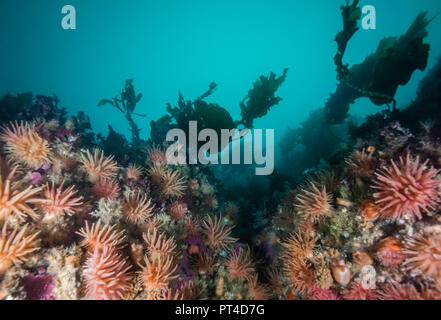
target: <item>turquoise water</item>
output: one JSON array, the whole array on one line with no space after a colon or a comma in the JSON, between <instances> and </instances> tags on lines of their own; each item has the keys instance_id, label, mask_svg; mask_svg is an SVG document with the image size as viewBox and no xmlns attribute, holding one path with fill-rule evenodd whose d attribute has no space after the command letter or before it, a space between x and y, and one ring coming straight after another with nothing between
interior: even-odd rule
<instances>
[{"instance_id":1,"label":"turquoise water","mask_svg":"<svg viewBox=\"0 0 441 320\"><path fill-rule=\"evenodd\" d=\"M135 78L135 88L145 95L136 110L147 115L147 119L139 118L135 119L141 129L141 137L147 139L150 131L149 122L166 114L165 103L175 104L180 89L186 99L194 99L203 93L212 81L219 84L218 90L206 100L215 102L227 109L236 120L240 118L239 103L259 76L273 72L280 75L285 67L290 67L287 79L278 92L284 100L254 124L256 128L276 128L276 141L288 126L294 126L307 118L310 111L323 106L327 98L335 89L337 83L333 57L336 52L335 36L342 27L339 5L345 1L236 1L227 0L219 1L142 1L86 0L58 1L0 0L0 74L0 94L30 91L48 95L55 92L71 114L84 109L90 116L94 131L106 134L108 123L118 132L129 133L127 122L116 109L109 107L97 108L97 102L104 97L111 97L119 93L126 79ZM359 2L363 5L375 5L377 12L377 30L361 30L351 39L344 60L351 64L361 62L369 53L374 52L379 41L386 36L397 36L403 34L420 11L428 10L431 17L441 10L441 2L436 0L370 0ZM431 46L427 72L441 54L441 18L437 17L428 27L429 35L426 40ZM396 98L400 107L406 106L415 95L418 82L423 78L425 72L416 71L407 85L399 88ZM66 4L75 5L77 17L77 30L63 30L61 26L61 7ZM367 99L361 99L351 108L351 113L363 115L381 110Z\"/></svg>"}]
</instances>

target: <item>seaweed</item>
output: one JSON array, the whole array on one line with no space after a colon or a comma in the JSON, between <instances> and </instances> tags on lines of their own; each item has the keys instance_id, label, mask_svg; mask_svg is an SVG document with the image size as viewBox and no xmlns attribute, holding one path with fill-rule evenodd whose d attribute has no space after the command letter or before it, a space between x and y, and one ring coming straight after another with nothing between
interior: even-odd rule
<instances>
[{"instance_id":1,"label":"seaweed","mask_svg":"<svg viewBox=\"0 0 441 320\"><path fill-rule=\"evenodd\" d=\"M117 95L111 99L101 99L97 106L102 106L106 104L110 104L116 108L124 114L129 124L131 130L132 138L132 145L138 145L141 143L140 134L139 135L140 130L134 121L132 115L136 115L142 117L147 117L143 114L139 114L134 112L137 104L142 98L142 93L136 94L134 88L133 83L133 79L127 79L125 85L119 97L118 95Z\"/></svg>"},{"instance_id":2,"label":"seaweed","mask_svg":"<svg viewBox=\"0 0 441 320\"><path fill-rule=\"evenodd\" d=\"M368 56L362 63L355 65L350 68L347 64L343 64L343 58L348 42L358 29L356 25L361 16L357 0L350 5L348 0L346 5L341 7L344 27L338 34L335 39L338 45L338 50L334 60L337 67L337 78L339 82L336 92L331 95L325 106L327 124L339 124L344 122L351 104L361 97L366 97L378 106L392 104L394 110L396 103L394 97L398 87L408 83L414 71L418 69L422 71L426 68L430 46L423 42L428 33L426 29L431 20L427 18L427 12L423 12L418 15L406 33L399 37L388 37L381 40L375 53Z\"/></svg>"},{"instance_id":3,"label":"seaweed","mask_svg":"<svg viewBox=\"0 0 441 320\"><path fill-rule=\"evenodd\" d=\"M253 88L249 90L247 96L242 100L240 104L242 120L242 124L247 128L253 128L253 123L254 119L259 118L267 114L271 107L278 104L283 99L274 95L278 89L285 80L289 68L285 68L282 75L278 77L272 71L269 77L262 76L253 84Z\"/></svg>"}]
</instances>

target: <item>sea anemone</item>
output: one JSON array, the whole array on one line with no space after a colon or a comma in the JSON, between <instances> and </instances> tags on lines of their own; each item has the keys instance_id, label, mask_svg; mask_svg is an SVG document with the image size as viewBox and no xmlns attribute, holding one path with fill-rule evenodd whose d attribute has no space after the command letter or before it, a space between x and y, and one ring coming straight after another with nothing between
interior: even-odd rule
<instances>
[{"instance_id":1,"label":"sea anemone","mask_svg":"<svg viewBox=\"0 0 441 320\"><path fill-rule=\"evenodd\" d=\"M117 300L124 299L124 296L130 287L130 282L132 277L128 271L131 267L124 258L122 258L112 247L104 247L103 250L95 249L89 256L86 261L82 274L84 283L85 293L84 299L93 300Z\"/></svg>"},{"instance_id":2,"label":"sea anemone","mask_svg":"<svg viewBox=\"0 0 441 320\"><path fill-rule=\"evenodd\" d=\"M35 251L39 249L37 246L37 242L35 239L39 232L34 233L27 236L25 235L27 230L27 224L23 227L15 227L12 232L8 233L8 219L3 224L1 228L0 239L0 274L3 274L7 269L13 265L17 265L22 262L26 260L26 256Z\"/></svg>"},{"instance_id":3,"label":"sea anemone","mask_svg":"<svg viewBox=\"0 0 441 320\"><path fill-rule=\"evenodd\" d=\"M174 263L172 258L167 256L167 257L160 256L153 259L147 255L143 257L145 266L139 266L143 269L140 272L144 287L145 290L150 291L160 291L164 290L168 288L169 282L177 278L178 276L173 274L177 268L177 265Z\"/></svg>"},{"instance_id":4,"label":"sea anemone","mask_svg":"<svg viewBox=\"0 0 441 320\"><path fill-rule=\"evenodd\" d=\"M84 247L88 247L89 251L93 253L96 249L100 250L104 250L105 247L119 248L124 240L125 236L123 235L123 231L117 232L115 229L116 225L111 226L107 224L101 227L101 220L98 220L98 222L93 224L90 229L87 220L84 228L81 229L76 233L83 237L83 239L80 243L80 246Z\"/></svg>"},{"instance_id":5,"label":"sea anemone","mask_svg":"<svg viewBox=\"0 0 441 320\"><path fill-rule=\"evenodd\" d=\"M166 168L164 165L160 164L153 163L153 164L149 166L147 170L147 174L150 179L154 185L158 186L161 184L162 180L166 173Z\"/></svg>"},{"instance_id":6,"label":"sea anemone","mask_svg":"<svg viewBox=\"0 0 441 320\"><path fill-rule=\"evenodd\" d=\"M152 229L147 231L147 232L143 234L143 239L145 240L149 255L152 259L156 259L162 257L175 257L176 253L176 244L173 238L168 238L163 234L157 231L157 229Z\"/></svg>"},{"instance_id":7,"label":"sea anemone","mask_svg":"<svg viewBox=\"0 0 441 320\"><path fill-rule=\"evenodd\" d=\"M344 294L344 299L347 300L376 300L378 299L378 295L376 291L377 290L369 289L365 289L361 283L354 283L349 290L347 290Z\"/></svg>"},{"instance_id":8,"label":"sea anemone","mask_svg":"<svg viewBox=\"0 0 441 320\"><path fill-rule=\"evenodd\" d=\"M288 258L289 257L294 257L298 259L312 259L314 255L314 249L317 247L316 242L316 238L312 237L308 234L297 233L291 235L286 242L282 243L282 245L285 249L284 252L284 256Z\"/></svg>"},{"instance_id":9,"label":"sea anemone","mask_svg":"<svg viewBox=\"0 0 441 320\"><path fill-rule=\"evenodd\" d=\"M432 235L421 235L415 238L409 240L403 252L406 256L404 263L407 267L409 269L421 272L424 276L436 278L441 277L441 234L434 234Z\"/></svg>"},{"instance_id":10,"label":"sea anemone","mask_svg":"<svg viewBox=\"0 0 441 320\"><path fill-rule=\"evenodd\" d=\"M379 242L378 249L376 253L377 258L378 258L382 265L387 266L396 267L400 265L404 261L405 257L403 250L403 244L393 237L387 237Z\"/></svg>"},{"instance_id":11,"label":"sea anemone","mask_svg":"<svg viewBox=\"0 0 441 320\"><path fill-rule=\"evenodd\" d=\"M361 152L357 150L353 152L350 158L345 159L346 164L348 165L352 173L359 176L369 177L373 172L375 168L375 160L373 157L373 151L368 152L363 148Z\"/></svg>"},{"instance_id":12,"label":"sea anemone","mask_svg":"<svg viewBox=\"0 0 441 320\"><path fill-rule=\"evenodd\" d=\"M258 278L257 274L250 278L247 284L248 284L248 295L251 300L268 300L270 297L268 288L264 285L258 283Z\"/></svg>"},{"instance_id":13,"label":"sea anemone","mask_svg":"<svg viewBox=\"0 0 441 320\"><path fill-rule=\"evenodd\" d=\"M324 186L320 189L311 181L308 188L303 188L297 196L296 198L298 202L295 206L297 210L301 212L306 218L312 221L316 222L323 217L329 216L333 213L333 208L331 204L332 200L331 195L326 192L326 187Z\"/></svg>"},{"instance_id":14,"label":"sea anemone","mask_svg":"<svg viewBox=\"0 0 441 320\"><path fill-rule=\"evenodd\" d=\"M116 179L112 179L100 178L96 181L95 181L92 187L92 192L95 196L99 198L114 199L118 198L121 190Z\"/></svg>"},{"instance_id":15,"label":"sea anemone","mask_svg":"<svg viewBox=\"0 0 441 320\"><path fill-rule=\"evenodd\" d=\"M173 198L177 198L182 196L187 186L186 186L184 178L180 176L179 172L168 169L162 177L162 179L159 185L160 190L163 195L167 197Z\"/></svg>"},{"instance_id":16,"label":"sea anemone","mask_svg":"<svg viewBox=\"0 0 441 320\"><path fill-rule=\"evenodd\" d=\"M206 274L211 275L215 270L215 255L209 252L210 251L206 251L199 254L194 261L194 266L197 271L201 274Z\"/></svg>"},{"instance_id":17,"label":"sea anemone","mask_svg":"<svg viewBox=\"0 0 441 320\"><path fill-rule=\"evenodd\" d=\"M379 299L382 300L422 300L421 296L417 289L411 284L405 284L389 283L385 285L379 293Z\"/></svg>"},{"instance_id":18,"label":"sea anemone","mask_svg":"<svg viewBox=\"0 0 441 320\"><path fill-rule=\"evenodd\" d=\"M418 155L415 160L411 160L409 153L404 160L401 156L398 165L391 159L391 166L381 169L375 173L376 178L372 187L379 191L373 194L376 204L379 209L382 218L394 220L405 217L422 219L422 212L431 213L440 199L440 182L436 177L439 171L433 168L427 166L429 159L422 163L420 163Z\"/></svg>"},{"instance_id":19,"label":"sea anemone","mask_svg":"<svg viewBox=\"0 0 441 320\"><path fill-rule=\"evenodd\" d=\"M222 218L218 218L217 216L211 216L204 222L203 227L203 232L206 238L208 245L213 248L223 250L229 245L235 242L236 240L230 236L232 227L222 224Z\"/></svg>"},{"instance_id":20,"label":"sea anemone","mask_svg":"<svg viewBox=\"0 0 441 320\"><path fill-rule=\"evenodd\" d=\"M141 225L147 221L153 214L155 207L153 203L152 205L151 199L147 199L147 194L140 192L134 193L130 193L125 196L125 200L123 208L123 211L128 221L134 224Z\"/></svg>"},{"instance_id":21,"label":"sea anemone","mask_svg":"<svg viewBox=\"0 0 441 320\"><path fill-rule=\"evenodd\" d=\"M0 222L13 214L23 221L27 214L34 219L38 217L37 213L28 205L40 199L35 197L33 197L41 191L42 187L34 188L32 185L23 190L19 190L21 183L19 182L14 182L14 178L19 166L15 166L7 175L4 181L2 175L0 175Z\"/></svg>"},{"instance_id":22,"label":"sea anemone","mask_svg":"<svg viewBox=\"0 0 441 320\"><path fill-rule=\"evenodd\" d=\"M6 143L5 151L16 161L24 164L29 167L36 168L40 167L45 164L49 163L52 155L48 142L39 135L34 125L23 122L20 123L16 122L14 123L10 123L10 127L4 127L0 139L1 140Z\"/></svg>"},{"instance_id":23,"label":"sea anemone","mask_svg":"<svg viewBox=\"0 0 441 320\"><path fill-rule=\"evenodd\" d=\"M154 164L163 164L167 163L166 152L161 149L160 147L156 146L149 146L147 149L147 157L150 162Z\"/></svg>"},{"instance_id":24,"label":"sea anemone","mask_svg":"<svg viewBox=\"0 0 441 320\"><path fill-rule=\"evenodd\" d=\"M314 281L314 276L311 267L310 263L305 260L292 258L290 259L284 259L284 272L286 277L292 286L296 290L304 293L309 291L313 287Z\"/></svg>"},{"instance_id":25,"label":"sea anemone","mask_svg":"<svg viewBox=\"0 0 441 320\"><path fill-rule=\"evenodd\" d=\"M171 219L176 221L181 219L187 212L187 206L184 202L180 201L174 201L168 206L167 210L171 218Z\"/></svg>"},{"instance_id":26,"label":"sea anemone","mask_svg":"<svg viewBox=\"0 0 441 320\"><path fill-rule=\"evenodd\" d=\"M39 208L44 214L44 220L48 221L65 214L70 215L74 214L83 203L82 201L83 197L74 197L77 192L74 188L76 186L71 186L63 191L64 181L60 185L57 189L52 181L52 185L47 184L44 189L44 194L45 198L32 201L39 207Z\"/></svg>"},{"instance_id":27,"label":"sea anemone","mask_svg":"<svg viewBox=\"0 0 441 320\"><path fill-rule=\"evenodd\" d=\"M129 180L131 180L138 181L142 174L142 168L139 166L132 164L130 164L126 170L126 178Z\"/></svg>"},{"instance_id":28,"label":"sea anemone","mask_svg":"<svg viewBox=\"0 0 441 320\"><path fill-rule=\"evenodd\" d=\"M314 286L308 293L308 299L311 300L340 300L338 296L331 290L329 289L325 289Z\"/></svg>"},{"instance_id":29,"label":"sea anemone","mask_svg":"<svg viewBox=\"0 0 441 320\"><path fill-rule=\"evenodd\" d=\"M245 249L241 247L237 250L233 250L229 255L226 262L226 266L230 275L233 279L242 280L250 279L253 274L255 273L255 269L254 264L251 257L251 253L249 248Z\"/></svg>"},{"instance_id":30,"label":"sea anemone","mask_svg":"<svg viewBox=\"0 0 441 320\"><path fill-rule=\"evenodd\" d=\"M109 179L113 178L117 175L118 169L117 163L113 160L113 156L107 157L104 154L104 152L98 149L94 149L92 155L88 150L84 153L81 154L80 160L87 173L90 182L96 182L100 177L103 178Z\"/></svg>"}]
</instances>

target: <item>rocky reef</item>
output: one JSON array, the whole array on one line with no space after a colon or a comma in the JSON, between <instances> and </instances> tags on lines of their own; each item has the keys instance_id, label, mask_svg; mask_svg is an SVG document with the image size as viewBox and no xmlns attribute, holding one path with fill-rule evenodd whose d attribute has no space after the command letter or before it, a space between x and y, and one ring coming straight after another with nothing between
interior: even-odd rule
<instances>
[{"instance_id":1,"label":"rocky reef","mask_svg":"<svg viewBox=\"0 0 441 320\"><path fill-rule=\"evenodd\" d=\"M64 300L89 299L105 300L132 299L143 300L242 299L327 300L441 300L441 60L427 73L411 105L388 108L368 117L360 124L349 121L346 116L351 103L361 96L370 97L373 103L383 105L392 103L398 85L405 85L414 70L426 68L428 47L424 42L428 20L425 14L420 14L404 36L382 40L376 53L351 69L342 62L347 43L355 33L359 15L358 0L341 8L345 29L337 36L338 52L335 59L340 84L323 108L317 110L298 128L291 129L279 146L290 164L290 154L298 158L293 180L276 171L269 179L265 191L254 191L262 185L246 180L249 197L231 190L211 166L167 164L164 134L171 128L188 129L188 121L196 120L203 128L230 129L242 126L252 128L254 119L265 116L282 99L275 94L287 76L287 69L278 77L274 73L259 78L239 105L242 119L234 121L228 111L217 104L204 101L218 86L214 83L198 99L186 101L181 93L176 107L168 106L166 115L151 123L151 138L144 142L133 119L136 106L143 96L134 92L133 80L128 80L120 95L100 101L99 106L108 104L120 110L131 126L131 140L109 128L108 137L95 134L85 112L69 117L55 95L49 97L28 93L3 96L0 104L0 299ZM337 130L346 132L345 141L335 134ZM243 236L244 221L248 221L247 237ZM383 73L396 75L392 80Z\"/></svg>"}]
</instances>

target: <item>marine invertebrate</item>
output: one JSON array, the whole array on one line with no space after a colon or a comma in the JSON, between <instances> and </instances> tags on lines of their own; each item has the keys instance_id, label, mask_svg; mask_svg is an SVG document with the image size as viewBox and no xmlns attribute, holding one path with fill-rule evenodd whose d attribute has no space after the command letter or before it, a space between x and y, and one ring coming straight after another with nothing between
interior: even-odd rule
<instances>
[{"instance_id":1,"label":"marine invertebrate","mask_svg":"<svg viewBox=\"0 0 441 320\"><path fill-rule=\"evenodd\" d=\"M171 218L171 219L176 221L181 219L187 212L187 207L185 203L180 201L174 201L168 206L167 210Z\"/></svg>"},{"instance_id":2,"label":"marine invertebrate","mask_svg":"<svg viewBox=\"0 0 441 320\"><path fill-rule=\"evenodd\" d=\"M184 178L180 176L179 172L169 169L164 172L164 174L159 185L161 193L166 197L175 198L182 196L187 187Z\"/></svg>"},{"instance_id":3,"label":"marine invertebrate","mask_svg":"<svg viewBox=\"0 0 441 320\"><path fill-rule=\"evenodd\" d=\"M376 300L378 299L378 295L376 291L376 290L363 287L362 283L356 282L354 282L350 289L345 291L344 294L344 299L347 300Z\"/></svg>"},{"instance_id":4,"label":"marine invertebrate","mask_svg":"<svg viewBox=\"0 0 441 320\"><path fill-rule=\"evenodd\" d=\"M381 300L422 300L421 296L417 289L413 285L409 284L389 283L383 287L381 291L378 292L379 298Z\"/></svg>"},{"instance_id":5,"label":"marine invertebrate","mask_svg":"<svg viewBox=\"0 0 441 320\"><path fill-rule=\"evenodd\" d=\"M405 159L400 157L398 165L391 159L391 165L382 169L375 173L376 178L372 187L378 191L372 195L375 197L375 204L379 208L382 219L397 219L405 217L412 219L416 218L421 219L423 212L430 213L434 210L435 206L440 200L440 182L436 177L439 171L432 166L428 168L428 160L421 164L418 156L413 161L408 153Z\"/></svg>"},{"instance_id":6,"label":"marine invertebrate","mask_svg":"<svg viewBox=\"0 0 441 320\"><path fill-rule=\"evenodd\" d=\"M157 146L149 146L146 151L147 151L147 157L150 162L154 164L163 164L167 163L167 161L166 152L159 147Z\"/></svg>"},{"instance_id":7,"label":"marine invertebrate","mask_svg":"<svg viewBox=\"0 0 441 320\"><path fill-rule=\"evenodd\" d=\"M16 161L32 168L37 168L45 164L49 163L52 156L52 153L48 142L39 135L34 125L26 122L16 122L12 123L11 122L9 127L3 127L2 133L0 136L0 140L6 143L5 151Z\"/></svg>"},{"instance_id":8,"label":"marine invertebrate","mask_svg":"<svg viewBox=\"0 0 441 320\"><path fill-rule=\"evenodd\" d=\"M441 234L424 235L424 234L411 239L407 242L403 251L406 257L404 264L408 269L421 272L424 276L436 278L441 277Z\"/></svg>"},{"instance_id":9,"label":"marine invertebrate","mask_svg":"<svg viewBox=\"0 0 441 320\"><path fill-rule=\"evenodd\" d=\"M155 259L162 257L170 257L175 258L176 254L176 243L173 238L167 238L167 236L157 231L157 229L151 229L144 233L143 235L150 258Z\"/></svg>"},{"instance_id":10,"label":"marine invertebrate","mask_svg":"<svg viewBox=\"0 0 441 320\"><path fill-rule=\"evenodd\" d=\"M207 242L209 246L215 249L221 249L219 250L225 249L229 245L235 242L237 240L230 236L232 229L233 228L222 223L223 219L216 216L210 216L207 220L203 222L203 232L206 238Z\"/></svg>"},{"instance_id":11,"label":"marine invertebrate","mask_svg":"<svg viewBox=\"0 0 441 320\"><path fill-rule=\"evenodd\" d=\"M352 257L354 261L354 262L360 265L370 265L373 263L373 259L371 257L367 252L363 251L357 251L352 254Z\"/></svg>"},{"instance_id":12,"label":"marine invertebrate","mask_svg":"<svg viewBox=\"0 0 441 320\"><path fill-rule=\"evenodd\" d=\"M109 179L113 178L117 175L118 169L117 163L114 161L113 156L107 157L105 156L103 151L99 149L95 148L92 153L88 150L80 155L80 161L82 164L88 175L89 182L96 182L100 178L104 178Z\"/></svg>"},{"instance_id":13,"label":"marine invertebrate","mask_svg":"<svg viewBox=\"0 0 441 320\"><path fill-rule=\"evenodd\" d=\"M238 280L243 280L250 279L253 275L255 271L254 264L251 257L251 253L249 248L245 249L241 247L237 250L233 250L229 255L225 263L229 273L232 278Z\"/></svg>"},{"instance_id":14,"label":"marine invertebrate","mask_svg":"<svg viewBox=\"0 0 441 320\"><path fill-rule=\"evenodd\" d=\"M201 274L206 274L211 275L215 270L215 255L210 253L209 251L207 251L199 253L194 261L194 266L197 271Z\"/></svg>"},{"instance_id":15,"label":"marine invertebrate","mask_svg":"<svg viewBox=\"0 0 441 320\"><path fill-rule=\"evenodd\" d=\"M118 198L121 190L116 179L108 179L100 177L97 181L94 182L91 190L94 195L99 198L115 199Z\"/></svg>"},{"instance_id":16,"label":"marine invertebrate","mask_svg":"<svg viewBox=\"0 0 441 320\"><path fill-rule=\"evenodd\" d=\"M71 186L63 190L64 184L64 180L57 189L53 181L51 185L47 184L44 188L44 199L39 199L31 201L36 204L39 209L44 213L43 220L47 222L52 220L63 215L70 215L74 214L83 203L82 201L83 197L74 197L78 191L74 189L74 185Z\"/></svg>"},{"instance_id":17,"label":"marine invertebrate","mask_svg":"<svg viewBox=\"0 0 441 320\"><path fill-rule=\"evenodd\" d=\"M333 261L331 265L332 274L336 282L343 286L346 286L351 280L351 276L352 276L350 268L348 267L343 259L338 259L334 261Z\"/></svg>"},{"instance_id":18,"label":"marine invertebrate","mask_svg":"<svg viewBox=\"0 0 441 320\"><path fill-rule=\"evenodd\" d=\"M35 239L40 232L33 233L29 235L26 235L28 226L20 227L15 227L12 232L8 232L9 221L7 219L1 227L0 240L0 274L3 274L7 269L13 265L17 265L26 260L26 256L39 249L37 242Z\"/></svg>"},{"instance_id":19,"label":"marine invertebrate","mask_svg":"<svg viewBox=\"0 0 441 320\"><path fill-rule=\"evenodd\" d=\"M143 283L144 289L148 291L161 291L167 289L170 282L179 276L173 274L177 268L177 265L174 263L172 258L168 256L159 256L153 259L146 255L144 258L144 265L139 265L142 269L140 273Z\"/></svg>"},{"instance_id":20,"label":"marine invertebrate","mask_svg":"<svg viewBox=\"0 0 441 320\"><path fill-rule=\"evenodd\" d=\"M377 257L384 266L389 266L396 267L400 265L404 261L405 257L403 250L404 245L395 238L393 237L387 237L379 242L378 247L376 254Z\"/></svg>"},{"instance_id":21,"label":"marine invertebrate","mask_svg":"<svg viewBox=\"0 0 441 320\"><path fill-rule=\"evenodd\" d=\"M303 292L304 293L309 291L313 287L314 281L314 276L311 267L310 263L305 260L297 259L293 258L289 259L284 258L284 263L284 267L283 265L285 275L288 280L293 288L297 291Z\"/></svg>"},{"instance_id":22,"label":"marine invertebrate","mask_svg":"<svg viewBox=\"0 0 441 320\"><path fill-rule=\"evenodd\" d=\"M268 288L266 286L259 283L257 274L250 278L247 284L248 284L248 295L251 300L268 300L270 297Z\"/></svg>"},{"instance_id":23,"label":"marine invertebrate","mask_svg":"<svg viewBox=\"0 0 441 320\"><path fill-rule=\"evenodd\" d=\"M90 252L94 252L96 249L100 250L104 250L105 247L119 248L122 244L125 238L123 231L118 232L114 229L116 229L116 225L111 226L107 224L101 227L101 219L97 223L93 223L90 228L87 220L84 228L81 229L76 233L84 238L80 243L80 246L87 247Z\"/></svg>"},{"instance_id":24,"label":"marine invertebrate","mask_svg":"<svg viewBox=\"0 0 441 320\"><path fill-rule=\"evenodd\" d=\"M324 186L320 189L311 181L308 186L302 189L299 193L296 198L298 202L295 206L297 210L303 214L305 218L315 222L319 220L320 218L330 216L333 212L331 195L326 192L326 187Z\"/></svg>"},{"instance_id":25,"label":"marine invertebrate","mask_svg":"<svg viewBox=\"0 0 441 320\"><path fill-rule=\"evenodd\" d=\"M287 241L282 243L282 245L284 248L284 256L289 257L294 257L298 259L304 259L311 260L314 256L314 251L317 246L316 243L316 237L312 237L308 234L297 233L290 235Z\"/></svg>"},{"instance_id":26,"label":"marine invertebrate","mask_svg":"<svg viewBox=\"0 0 441 320\"><path fill-rule=\"evenodd\" d=\"M350 171L354 174L358 176L369 177L373 172L375 168L375 160L373 157L373 150L366 152L366 149L363 148L362 151L357 150L353 152L349 158L345 159L346 164L349 166Z\"/></svg>"},{"instance_id":27,"label":"marine invertebrate","mask_svg":"<svg viewBox=\"0 0 441 320\"><path fill-rule=\"evenodd\" d=\"M86 261L82 272L85 294L84 299L97 300L117 300L124 299L125 293L129 290L132 277L130 273L128 272L131 267L127 260L120 255L112 247L106 246L102 250L95 248L93 252L89 252L89 256Z\"/></svg>"},{"instance_id":28,"label":"marine invertebrate","mask_svg":"<svg viewBox=\"0 0 441 320\"><path fill-rule=\"evenodd\" d=\"M151 201L151 199L147 199L147 195L139 191L136 193L130 193L125 195L125 199L123 207L123 211L128 221L135 224L140 225L144 223L153 215L153 211L155 208L154 204Z\"/></svg>"},{"instance_id":29,"label":"marine invertebrate","mask_svg":"<svg viewBox=\"0 0 441 320\"><path fill-rule=\"evenodd\" d=\"M360 214L363 219L365 222L374 220L379 217L380 213L380 212L376 206L374 201L370 200L363 200L361 204L360 205Z\"/></svg>"},{"instance_id":30,"label":"marine invertebrate","mask_svg":"<svg viewBox=\"0 0 441 320\"><path fill-rule=\"evenodd\" d=\"M36 220L38 216L34 209L28 205L38 200L38 197L34 197L43 189L40 187L36 188L32 186L28 186L25 190L20 190L20 182L15 183L14 178L18 170L18 166L16 166L10 170L5 179L0 171L0 222L13 215L22 220L28 215Z\"/></svg>"},{"instance_id":31,"label":"marine invertebrate","mask_svg":"<svg viewBox=\"0 0 441 320\"><path fill-rule=\"evenodd\" d=\"M131 164L127 167L126 172L126 177L128 180L132 180L136 181L139 180L142 174L142 169L140 166L133 164Z\"/></svg>"},{"instance_id":32,"label":"marine invertebrate","mask_svg":"<svg viewBox=\"0 0 441 320\"><path fill-rule=\"evenodd\" d=\"M314 286L308 293L308 299L311 300L340 300L340 299L332 290L328 289L323 289L316 286Z\"/></svg>"}]
</instances>

